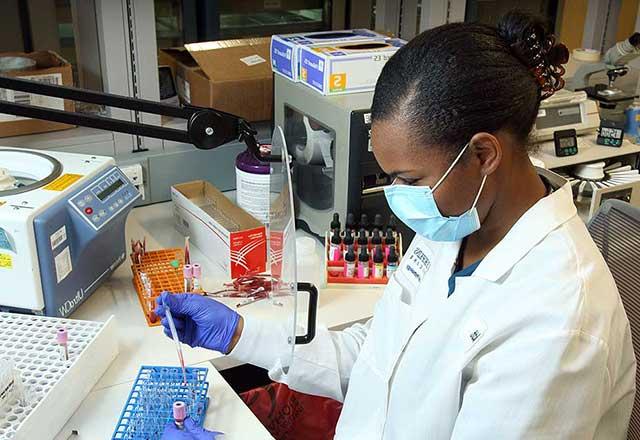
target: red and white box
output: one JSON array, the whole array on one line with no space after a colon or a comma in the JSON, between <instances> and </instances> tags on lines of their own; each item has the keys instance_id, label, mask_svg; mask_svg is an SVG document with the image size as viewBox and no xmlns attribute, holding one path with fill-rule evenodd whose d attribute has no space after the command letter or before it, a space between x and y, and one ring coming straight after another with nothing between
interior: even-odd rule
<instances>
[{"instance_id":1,"label":"red and white box","mask_svg":"<svg viewBox=\"0 0 640 440\"><path fill-rule=\"evenodd\" d=\"M175 227L183 234L190 237L190 241L231 279L249 274L264 273L267 268L267 247L266 228L261 222L233 203L221 192L208 182L200 180L171 186L171 195L174 206Z\"/></svg>"}]
</instances>

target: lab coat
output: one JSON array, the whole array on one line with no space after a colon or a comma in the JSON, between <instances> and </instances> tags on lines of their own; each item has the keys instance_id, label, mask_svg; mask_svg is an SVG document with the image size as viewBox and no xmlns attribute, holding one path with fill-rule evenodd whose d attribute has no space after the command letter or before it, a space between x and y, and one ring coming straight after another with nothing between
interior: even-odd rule
<instances>
[{"instance_id":1,"label":"lab coat","mask_svg":"<svg viewBox=\"0 0 640 440\"><path fill-rule=\"evenodd\" d=\"M461 243L437 243L416 236L381 298L370 321L336 332L320 327L312 344L296 347L292 358L287 343L287 325L246 318L243 333L231 356L265 368L274 380L288 384L292 389L344 401L335 439L601 439L612 440L625 438L635 392L635 361L628 321L611 274L576 211L568 184L537 202L519 220L469 277L457 278L455 292L448 298L448 283Z\"/></svg>"}]
</instances>

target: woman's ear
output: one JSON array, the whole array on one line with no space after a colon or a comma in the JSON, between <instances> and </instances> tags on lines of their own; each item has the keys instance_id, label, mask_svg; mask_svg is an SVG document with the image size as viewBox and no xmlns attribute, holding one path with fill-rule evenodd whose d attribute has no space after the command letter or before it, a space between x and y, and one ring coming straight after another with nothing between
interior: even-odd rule
<instances>
[{"instance_id":1,"label":"woman's ear","mask_svg":"<svg viewBox=\"0 0 640 440\"><path fill-rule=\"evenodd\" d=\"M471 139L469 143L476 160L480 163L482 176L487 176L492 174L496 171L503 159L503 148L499 139L490 133L482 132L474 135Z\"/></svg>"}]
</instances>

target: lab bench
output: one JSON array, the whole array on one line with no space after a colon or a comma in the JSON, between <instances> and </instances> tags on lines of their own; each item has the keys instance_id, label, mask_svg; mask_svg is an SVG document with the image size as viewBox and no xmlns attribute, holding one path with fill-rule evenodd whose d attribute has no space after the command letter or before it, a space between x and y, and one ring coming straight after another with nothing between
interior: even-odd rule
<instances>
[{"instance_id":1,"label":"lab bench","mask_svg":"<svg viewBox=\"0 0 640 440\"><path fill-rule=\"evenodd\" d=\"M110 279L106 282L73 313L71 318L105 321L112 315L116 317L118 328L119 354L55 439L62 440L73 438L90 440L110 438L140 365L177 365L176 351L172 341L163 334L162 327L148 327L131 280L131 270L127 261L118 268ZM270 439L270 435L218 371L236 365L232 360L212 351L183 345L185 363L191 366L205 366L209 368L208 376L210 401L204 425L210 429L225 432L225 439ZM332 329L341 329L353 323L365 320L372 316L375 304L383 292L383 287L350 290L338 288L320 289L318 308L318 323ZM126 241L146 237L148 250L183 246L184 238L173 228L173 205L169 202L135 208L126 222ZM203 267L205 287L220 281L224 278L216 271L213 265L193 244L191 248L192 261L199 262ZM244 317L268 318L273 309L266 300L238 309ZM222 301L233 306L237 301Z\"/></svg>"}]
</instances>

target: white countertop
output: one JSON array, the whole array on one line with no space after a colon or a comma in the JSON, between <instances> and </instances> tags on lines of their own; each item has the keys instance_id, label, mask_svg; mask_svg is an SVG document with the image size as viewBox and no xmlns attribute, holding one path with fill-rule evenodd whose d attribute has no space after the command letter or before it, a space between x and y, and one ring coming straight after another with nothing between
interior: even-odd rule
<instances>
[{"instance_id":1,"label":"white countertop","mask_svg":"<svg viewBox=\"0 0 640 440\"><path fill-rule=\"evenodd\" d=\"M72 314L71 318L103 321L115 314L119 327L120 352L118 356L56 438L58 440L67 440L73 431L79 432L76 438L89 440L110 438L140 365L177 365L176 351L172 341L163 334L161 327L148 327L133 287L131 271L127 260L105 283ZM205 422L207 428L225 432L228 439L259 439L271 437L213 366L212 360L218 368L234 365L219 353L203 349L193 349L183 344L183 349L186 365L210 366L208 377L210 384L210 402ZM324 325L330 328L342 328L353 322L365 320L373 314L374 305L382 293L381 286L369 289L322 289L319 294L318 315L318 325ZM147 250L182 246L184 238L173 228L172 204L168 202L134 209L128 219L126 229L126 240L147 238ZM221 276L214 271L212 263L192 244L192 260L200 263L203 267L205 289L217 286ZM261 301L237 310L245 316L268 318L274 309L267 301ZM238 300L226 300L227 304L235 304Z\"/></svg>"}]
</instances>

